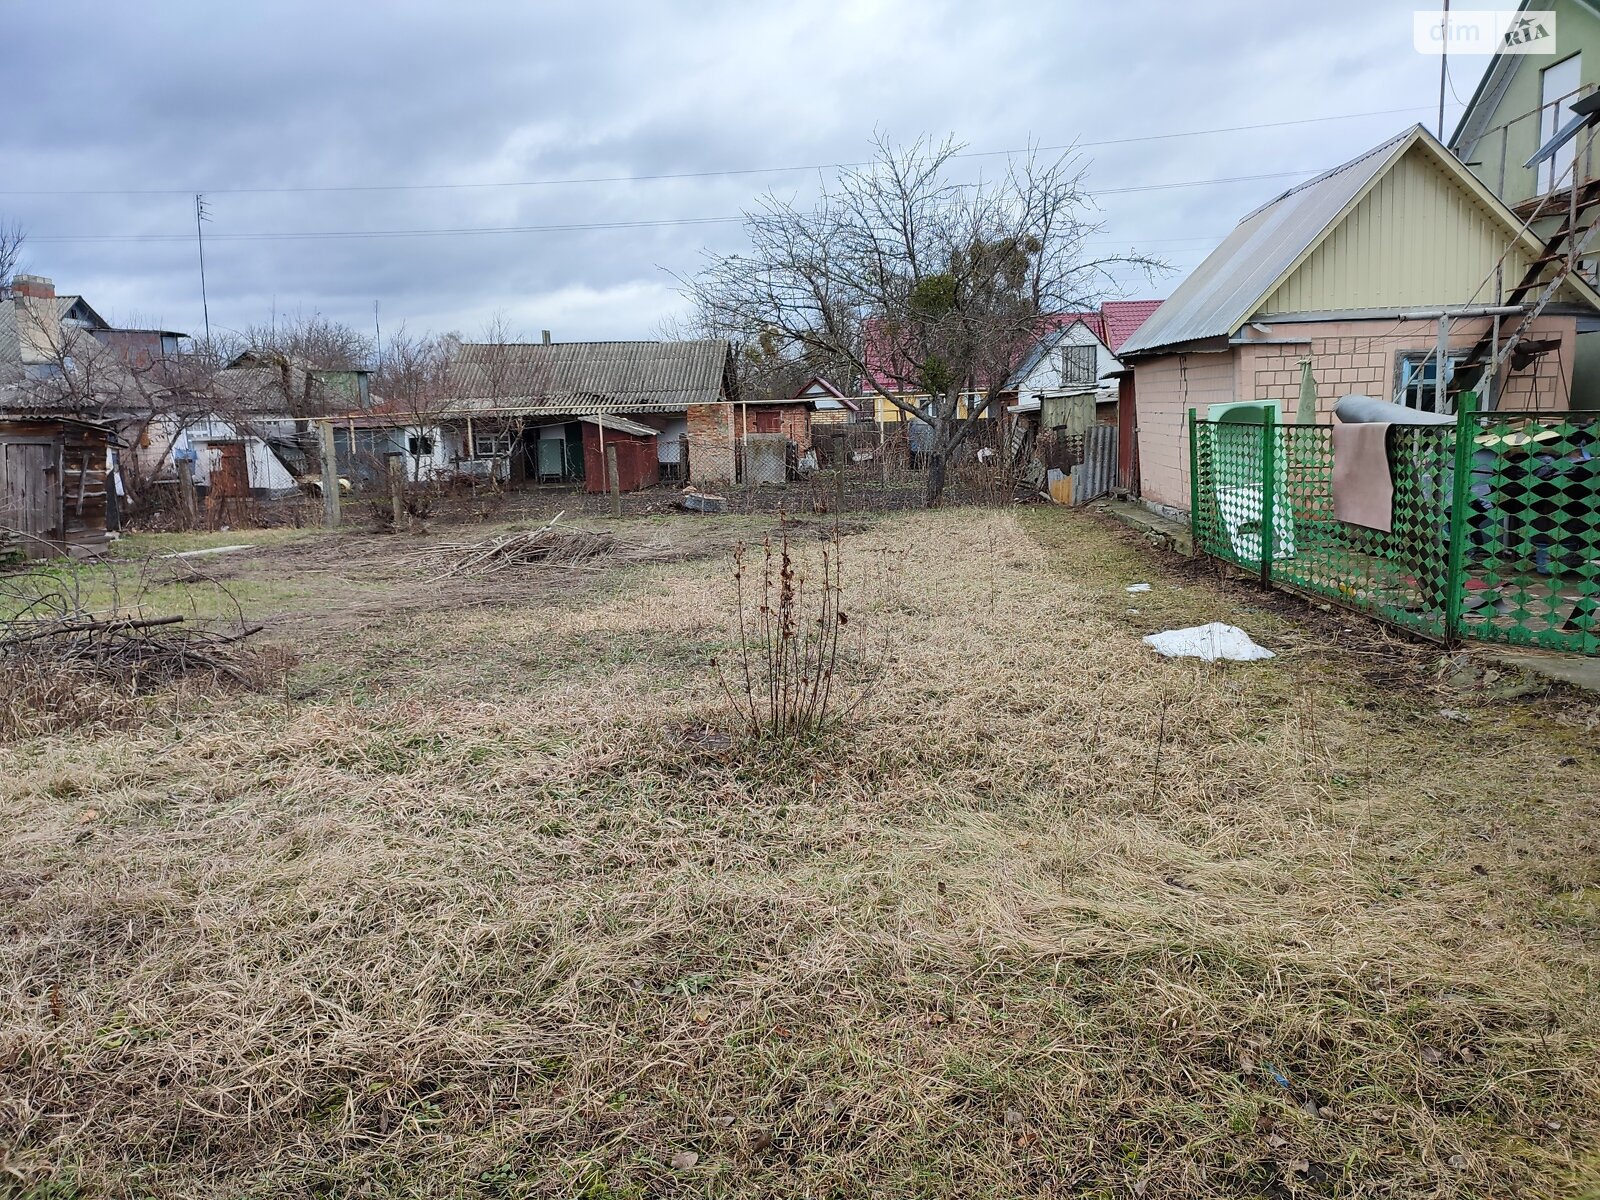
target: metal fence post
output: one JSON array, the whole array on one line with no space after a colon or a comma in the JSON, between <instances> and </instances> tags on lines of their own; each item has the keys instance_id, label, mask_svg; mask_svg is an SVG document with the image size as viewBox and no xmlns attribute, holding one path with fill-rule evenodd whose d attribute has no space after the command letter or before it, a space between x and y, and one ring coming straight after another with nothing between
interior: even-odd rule
<instances>
[{"instance_id":1,"label":"metal fence post","mask_svg":"<svg viewBox=\"0 0 1600 1200\"><path fill-rule=\"evenodd\" d=\"M1203 552L1199 521L1199 501L1200 491L1198 466L1199 462L1197 439L1197 409L1192 407L1188 411L1188 423L1189 453L1191 550L1193 554L1197 555Z\"/></svg>"},{"instance_id":2,"label":"metal fence post","mask_svg":"<svg viewBox=\"0 0 1600 1200\"><path fill-rule=\"evenodd\" d=\"M1259 568L1261 585L1270 585L1276 549L1276 489L1277 485L1276 414L1269 408L1264 411L1262 425L1262 479L1263 489L1261 506L1260 563Z\"/></svg>"},{"instance_id":3,"label":"metal fence post","mask_svg":"<svg viewBox=\"0 0 1600 1200\"><path fill-rule=\"evenodd\" d=\"M1477 396L1472 392L1463 392L1459 398L1454 428L1453 473L1448 514L1448 543L1444 585L1445 589L1444 635L1447 643L1452 646L1459 642L1465 597L1465 564L1469 522L1470 476L1474 443L1473 432Z\"/></svg>"}]
</instances>

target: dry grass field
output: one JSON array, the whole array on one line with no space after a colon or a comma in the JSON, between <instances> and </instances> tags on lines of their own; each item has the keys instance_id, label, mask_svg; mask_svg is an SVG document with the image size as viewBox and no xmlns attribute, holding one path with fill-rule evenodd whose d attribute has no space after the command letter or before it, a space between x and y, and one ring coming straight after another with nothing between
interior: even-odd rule
<instances>
[{"instance_id":1,"label":"dry grass field","mask_svg":"<svg viewBox=\"0 0 1600 1200\"><path fill-rule=\"evenodd\" d=\"M443 579L415 557L425 539L281 532L211 564L295 661L282 682L257 693L182 685L112 724L0 744L0 1194L30 1197L1015 1197L1572 1196L1600 1179L1600 768L1594 711L1571 697L1444 691L1435 653L1155 556L1083 513L960 510L886 517L844 538L854 712L832 735L780 756L740 738L710 663L731 650L730 540L768 530L771 518L627 520L628 535L680 549L674 560ZM1248 666L1158 660L1140 634L1215 619L1238 622L1280 656ZM177 537L125 544L126 554L200 543Z\"/></svg>"}]
</instances>

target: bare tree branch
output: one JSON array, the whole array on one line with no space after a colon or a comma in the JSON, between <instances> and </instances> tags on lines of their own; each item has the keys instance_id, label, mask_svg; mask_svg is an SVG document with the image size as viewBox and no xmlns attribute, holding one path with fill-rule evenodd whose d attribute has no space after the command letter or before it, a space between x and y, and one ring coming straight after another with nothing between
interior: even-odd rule
<instances>
[{"instance_id":1,"label":"bare tree branch","mask_svg":"<svg viewBox=\"0 0 1600 1200\"><path fill-rule=\"evenodd\" d=\"M1018 157L998 180L955 181L950 172L961 147L951 140L920 139L901 150L878 134L872 164L844 171L808 210L769 194L744 215L749 251L713 257L686 287L705 326L781 360L820 360L851 371L862 390L933 426L926 499L938 503L947 461L987 411L1021 355L1045 331L1048 314L1091 306L1115 286L1115 272L1132 266L1153 274L1166 266L1139 255L1090 257L1085 248L1101 226L1090 218L1093 204L1083 185L1085 165L1074 151L1050 160L1033 153Z\"/></svg>"}]
</instances>

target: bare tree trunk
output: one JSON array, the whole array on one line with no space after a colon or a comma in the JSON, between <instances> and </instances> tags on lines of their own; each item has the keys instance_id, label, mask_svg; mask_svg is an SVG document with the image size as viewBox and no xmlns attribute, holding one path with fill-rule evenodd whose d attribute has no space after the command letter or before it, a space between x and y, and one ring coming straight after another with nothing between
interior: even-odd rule
<instances>
[{"instance_id":1,"label":"bare tree trunk","mask_svg":"<svg viewBox=\"0 0 1600 1200\"><path fill-rule=\"evenodd\" d=\"M933 450L929 453L925 483L925 507L932 508L939 505L945 484L947 452L941 438L936 440Z\"/></svg>"}]
</instances>

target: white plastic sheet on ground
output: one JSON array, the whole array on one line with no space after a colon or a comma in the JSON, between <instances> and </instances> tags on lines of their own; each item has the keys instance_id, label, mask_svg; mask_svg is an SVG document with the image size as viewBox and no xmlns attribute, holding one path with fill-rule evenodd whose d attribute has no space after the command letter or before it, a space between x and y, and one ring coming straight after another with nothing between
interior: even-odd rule
<instances>
[{"instance_id":1,"label":"white plastic sheet on ground","mask_svg":"<svg viewBox=\"0 0 1600 1200\"><path fill-rule=\"evenodd\" d=\"M1240 628L1223 623L1213 622L1201 626L1161 632L1143 637L1143 641L1159 654L1168 657L1198 657L1205 661L1255 661L1274 657L1273 652L1257 644Z\"/></svg>"}]
</instances>

